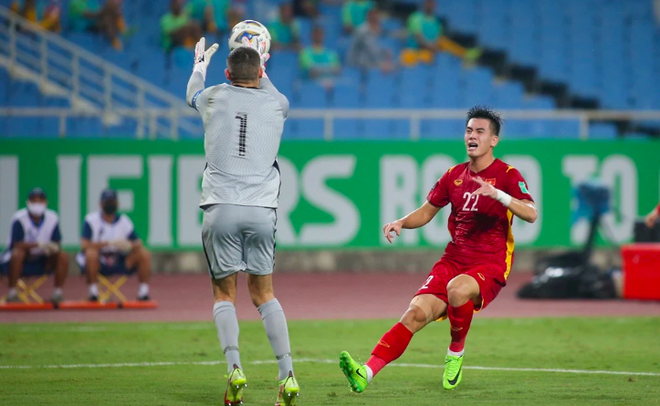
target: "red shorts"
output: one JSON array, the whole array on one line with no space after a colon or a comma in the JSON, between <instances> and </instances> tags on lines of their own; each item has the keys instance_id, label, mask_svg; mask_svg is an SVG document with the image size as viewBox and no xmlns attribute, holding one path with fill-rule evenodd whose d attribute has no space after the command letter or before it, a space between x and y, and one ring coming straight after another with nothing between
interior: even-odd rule
<instances>
[{"instance_id":1,"label":"red shorts","mask_svg":"<svg viewBox=\"0 0 660 406\"><path fill-rule=\"evenodd\" d=\"M435 264L423 286L419 289L415 295L430 294L434 295L443 301L448 304L447 289L447 285L454 277L464 274L473 277L477 282L479 286L482 299L482 304L474 310L480 310L488 306L497 296L502 288L506 285L506 281L504 277L505 271L502 266L498 266L494 264L483 264L463 266L453 261L443 258Z\"/></svg>"}]
</instances>

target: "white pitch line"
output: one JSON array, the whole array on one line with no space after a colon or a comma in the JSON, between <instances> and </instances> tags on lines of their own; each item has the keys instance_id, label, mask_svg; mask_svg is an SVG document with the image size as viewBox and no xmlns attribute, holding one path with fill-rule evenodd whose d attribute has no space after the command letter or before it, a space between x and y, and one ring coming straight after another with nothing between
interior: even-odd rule
<instances>
[{"instance_id":1,"label":"white pitch line","mask_svg":"<svg viewBox=\"0 0 660 406\"><path fill-rule=\"evenodd\" d=\"M47 332L51 333L68 332L91 333L114 331L133 331L138 330L143 331L158 330L156 331L173 330L213 330L213 324L205 323L191 323L189 324L176 325L158 324L134 324L136 325L126 324L123 328L115 326L93 326L95 325L71 326L29 326L19 327L16 331L23 332Z\"/></svg>"},{"instance_id":2,"label":"white pitch line","mask_svg":"<svg viewBox=\"0 0 660 406\"><path fill-rule=\"evenodd\" d=\"M151 362L129 363L99 364L81 364L59 365L0 365L0 369L69 369L92 368L114 368L137 367L181 366L212 366L224 364L224 361L197 361L193 362ZM491 367L477 366L465 366L465 369L493 371L520 372L564 373L571 374L590 374L613 375L646 376L660 376L660 373L652 372L639 372L617 371L565 369L530 368ZM443 369L443 365L406 363L394 363L389 365L391 367ZM312 363L335 364L337 360L301 358L302 359L294 359L294 363ZM258 365L267 364L275 364L277 360L261 360L248 362L248 364Z\"/></svg>"}]
</instances>

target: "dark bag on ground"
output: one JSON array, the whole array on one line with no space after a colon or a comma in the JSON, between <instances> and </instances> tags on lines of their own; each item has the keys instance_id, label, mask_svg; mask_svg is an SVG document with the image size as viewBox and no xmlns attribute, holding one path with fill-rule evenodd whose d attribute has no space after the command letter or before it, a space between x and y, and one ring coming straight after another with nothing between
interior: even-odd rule
<instances>
[{"instance_id":1,"label":"dark bag on ground","mask_svg":"<svg viewBox=\"0 0 660 406\"><path fill-rule=\"evenodd\" d=\"M660 242L660 222L656 222L656 224L651 228L647 227L644 220L636 220L634 226L634 242Z\"/></svg>"},{"instance_id":2,"label":"dark bag on ground","mask_svg":"<svg viewBox=\"0 0 660 406\"><path fill-rule=\"evenodd\" d=\"M534 276L533 280L518 291L518 297L528 299L611 299L616 298L616 291L611 275L601 271L593 265L587 264L569 267L548 267L542 272Z\"/></svg>"}]
</instances>

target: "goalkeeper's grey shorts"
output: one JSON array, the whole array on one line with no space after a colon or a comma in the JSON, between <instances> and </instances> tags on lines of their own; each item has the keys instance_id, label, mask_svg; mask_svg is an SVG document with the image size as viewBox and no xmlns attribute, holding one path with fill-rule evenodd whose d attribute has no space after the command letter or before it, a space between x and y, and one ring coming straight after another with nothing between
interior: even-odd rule
<instances>
[{"instance_id":1,"label":"goalkeeper's grey shorts","mask_svg":"<svg viewBox=\"0 0 660 406\"><path fill-rule=\"evenodd\" d=\"M221 279L240 271L255 275L267 275L272 273L274 267L275 237L277 218L276 209L271 208L222 204L215 204L204 209L202 229L202 240L210 274L213 279Z\"/></svg>"}]
</instances>

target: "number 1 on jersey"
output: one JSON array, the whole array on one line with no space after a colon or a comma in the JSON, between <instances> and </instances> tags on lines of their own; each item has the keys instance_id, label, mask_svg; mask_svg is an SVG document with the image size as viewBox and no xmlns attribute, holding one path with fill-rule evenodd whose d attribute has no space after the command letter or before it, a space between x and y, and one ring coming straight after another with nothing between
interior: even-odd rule
<instances>
[{"instance_id":1,"label":"number 1 on jersey","mask_svg":"<svg viewBox=\"0 0 660 406\"><path fill-rule=\"evenodd\" d=\"M238 113L234 118L240 120L239 137L239 157L244 157L246 153L246 137L247 117L247 113Z\"/></svg>"}]
</instances>

